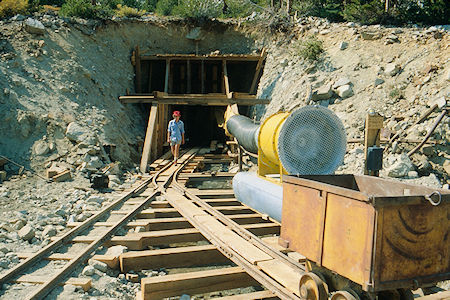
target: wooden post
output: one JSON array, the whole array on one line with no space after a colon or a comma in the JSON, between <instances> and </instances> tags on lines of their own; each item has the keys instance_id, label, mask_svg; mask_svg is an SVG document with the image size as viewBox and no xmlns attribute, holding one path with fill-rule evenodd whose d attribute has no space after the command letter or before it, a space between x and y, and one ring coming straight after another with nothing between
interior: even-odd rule
<instances>
[{"instance_id":1,"label":"wooden post","mask_svg":"<svg viewBox=\"0 0 450 300\"><path fill-rule=\"evenodd\" d=\"M259 59L256 67L255 72L250 89L249 93L252 94L256 93L256 91L258 80L260 76L261 71L263 66L264 61L267 55L265 48L264 48L261 53L261 55Z\"/></svg>"},{"instance_id":2,"label":"wooden post","mask_svg":"<svg viewBox=\"0 0 450 300\"><path fill-rule=\"evenodd\" d=\"M190 94L192 89L191 86L192 82L191 71L191 64L189 58L187 61L186 71L187 73L187 94Z\"/></svg>"},{"instance_id":3,"label":"wooden post","mask_svg":"<svg viewBox=\"0 0 450 300\"><path fill-rule=\"evenodd\" d=\"M380 145L380 136L381 128L383 128L383 117L377 113L373 112L369 112L366 118L365 125L365 162L364 173L365 175L378 176L379 171L369 171L367 168L367 162L368 148L375 145L379 147Z\"/></svg>"},{"instance_id":4,"label":"wooden post","mask_svg":"<svg viewBox=\"0 0 450 300\"><path fill-rule=\"evenodd\" d=\"M150 111L149 119L146 133L142 156L140 166L140 170L142 173L146 173L151 154L151 146L156 127L157 108L157 104L153 102Z\"/></svg>"},{"instance_id":5,"label":"wooden post","mask_svg":"<svg viewBox=\"0 0 450 300\"><path fill-rule=\"evenodd\" d=\"M227 67L226 60L223 60L222 65L223 63L223 79L225 91L225 93L227 96L227 98L231 98L232 96L231 92L230 91L228 75L227 71Z\"/></svg>"},{"instance_id":6,"label":"wooden post","mask_svg":"<svg viewBox=\"0 0 450 300\"><path fill-rule=\"evenodd\" d=\"M169 81L170 65L170 61L168 58L166 61L166 65L165 80L164 89L164 93L168 93L169 89Z\"/></svg>"},{"instance_id":7,"label":"wooden post","mask_svg":"<svg viewBox=\"0 0 450 300\"><path fill-rule=\"evenodd\" d=\"M135 85L137 94L142 92L141 87L141 61L140 50L139 46L136 46L135 51L135 75L136 85Z\"/></svg>"}]
</instances>

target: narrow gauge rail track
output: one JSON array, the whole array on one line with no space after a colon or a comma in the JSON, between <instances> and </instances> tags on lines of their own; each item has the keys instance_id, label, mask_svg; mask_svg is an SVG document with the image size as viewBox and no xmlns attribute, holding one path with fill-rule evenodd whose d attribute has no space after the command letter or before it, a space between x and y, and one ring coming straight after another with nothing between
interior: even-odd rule
<instances>
[{"instance_id":1,"label":"narrow gauge rail track","mask_svg":"<svg viewBox=\"0 0 450 300\"><path fill-rule=\"evenodd\" d=\"M198 154L200 149L190 149L183 154L178 165L173 165L167 160L161 159L152 164L156 171L141 179L128 191L124 192L109 206L82 223L74 223L72 229L35 254L20 255L24 260L0 278L0 283L26 282L36 284L29 292L26 299L42 299L58 284L65 282L80 286L87 290L91 286L88 278L69 278L77 267L83 264L100 245L125 245L129 251L117 257L98 255L93 257L124 273L159 268L169 269L169 275L141 278L141 289L136 299L159 299L176 296L186 293L192 295L206 294L228 290L221 299L301 299L299 285L300 279L305 272L304 258L277 245L280 224L242 204L235 199L231 188L203 189L202 183L230 181L234 174L225 172L196 172L200 165L225 163L231 160L223 155ZM54 275L44 276L47 263L52 260L63 261L63 266ZM117 235L117 230L124 226L129 228L140 227L145 231ZM318 294L322 299L328 295Z\"/></svg>"}]
</instances>

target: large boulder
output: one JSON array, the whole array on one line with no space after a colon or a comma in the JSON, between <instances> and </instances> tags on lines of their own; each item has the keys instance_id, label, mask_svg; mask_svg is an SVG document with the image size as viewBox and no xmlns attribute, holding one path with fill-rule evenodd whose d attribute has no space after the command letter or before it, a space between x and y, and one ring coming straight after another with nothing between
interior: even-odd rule
<instances>
[{"instance_id":1,"label":"large boulder","mask_svg":"<svg viewBox=\"0 0 450 300\"><path fill-rule=\"evenodd\" d=\"M389 177L399 178L407 176L410 171L414 170L414 166L410 159L409 158L404 152L397 160L396 162L389 167L386 170Z\"/></svg>"},{"instance_id":2,"label":"large boulder","mask_svg":"<svg viewBox=\"0 0 450 300\"><path fill-rule=\"evenodd\" d=\"M18 233L19 237L24 240L27 241L31 240L35 236L35 232L33 228L29 225L27 225L18 231Z\"/></svg>"},{"instance_id":3,"label":"large boulder","mask_svg":"<svg viewBox=\"0 0 450 300\"><path fill-rule=\"evenodd\" d=\"M43 24L38 20L33 19L31 18L27 18L24 22L24 26L26 31L32 34L41 34L41 35L45 33L45 28Z\"/></svg>"},{"instance_id":4,"label":"large boulder","mask_svg":"<svg viewBox=\"0 0 450 300\"><path fill-rule=\"evenodd\" d=\"M66 132L66 137L70 140L76 142L80 142L84 140L84 138L88 133L87 129L75 122L71 122L67 127Z\"/></svg>"},{"instance_id":5,"label":"large boulder","mask_svg":"<svg viewBox=\"0 0 450 300\"><path fill-rule=\"evenodd\" d=\"M325 85L314 91L313 92L311 98L314 101L327 100L331 98L333 94L333 93L331 85Z\"/></svg>"},{"instance_id":6,"label":"large boulder","mask_svg":"<svg viewBox=\"0 0 450 300\"><path fill-rule=\"evenodd\" d=\"M399 65L395 63L390 63L386 65L385 70L385 74L391 76L395 76L401 69L400 65Z\"/></svg>"}]
</instances>

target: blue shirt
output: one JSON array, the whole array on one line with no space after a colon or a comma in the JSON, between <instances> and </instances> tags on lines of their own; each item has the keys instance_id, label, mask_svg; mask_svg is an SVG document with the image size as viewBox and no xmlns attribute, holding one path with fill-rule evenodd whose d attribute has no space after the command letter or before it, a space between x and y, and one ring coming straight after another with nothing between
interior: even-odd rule
<instances>
[{"instance_id":1,"label":"blue shirt","mask_svg":"<svg viewBox=\"0 0 450 300\"><path fill-rule=\"evenodd\" d=\"M173 119L169 122L168 127L168 131L170 135L170 140L173 142L178 142L182 140L182 134L184 134L185 133L184 128L184 123L180 120L177 122Z\"/></svg>"}]
</instances>

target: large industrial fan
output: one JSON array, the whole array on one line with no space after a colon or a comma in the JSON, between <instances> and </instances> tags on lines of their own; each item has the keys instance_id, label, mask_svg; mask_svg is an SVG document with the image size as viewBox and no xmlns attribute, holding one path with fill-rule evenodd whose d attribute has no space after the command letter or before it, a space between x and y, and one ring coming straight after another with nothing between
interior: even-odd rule
<instances>
[{"instance_id":1,"label":"large industrial fan","mask_svg":"<svg viewBox=\"0 0 450 300\"><path fill-rule=\"evenodd\" d=\"M333 174L343 160L346 149L346 137L344 127L339 118L330 110L321 106L306 106L290 112L279 112L269 117L260 125L256 124L250 119L244 116L232 113L231 107L227 110L225 117L227 133L235 137L241 146L249 152L258 154L258 174L244 172L238 173L233 180L233 186L235 194L238 200L258 210L267 214L280 222L281 218L282 188L281 183L283 174L298 175L318 175Z\"/></svg>"}]
</instances>

